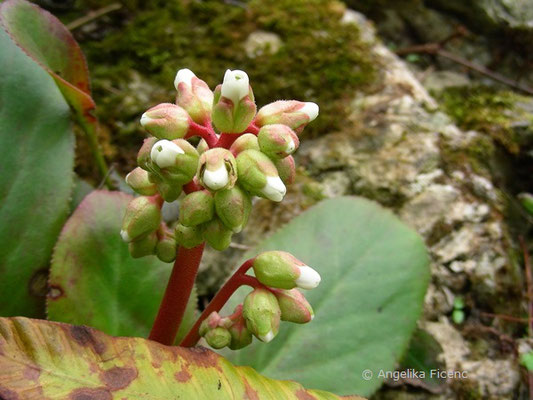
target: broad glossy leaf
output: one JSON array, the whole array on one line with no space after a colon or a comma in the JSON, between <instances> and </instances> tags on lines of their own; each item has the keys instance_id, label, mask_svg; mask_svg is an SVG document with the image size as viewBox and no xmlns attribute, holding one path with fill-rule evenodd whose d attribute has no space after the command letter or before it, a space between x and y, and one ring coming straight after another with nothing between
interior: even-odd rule
<instances>
[{"instance_id":1,"label":"broad glossy leaf","mask_svg":"<svg viewBox=\"0 0 533 400\"><path fill-rule=\"evenodd\" d=\"M267 344L256 341L250 347L233 353L230 359L241 365L250 365L271 378L293 379L307 385L344 394L353 393L368 396L381 385L383 379L378 376L380 371L394 371L396 363L404 353L421 311L429 276L428 259L425 247L419 236L401 222L391 213L373 202L361 198L343 197L324 201L300 215L245 256L249 258L265 250L286 250L320 272L322 281L319 287L304 293L315 311L315 320L305 325L282 323L277 337ZM243 289L232 300L233 307L249 289ZM373 371L373 379L362 379L363 370Z\"/></svg>"},{"instance_id":2,"label":"broad glossy leaf","mask_svg":"<svg viewBox=\"0 0 533 400\"><path fill-rule=\"evenodd\" d=\"M69 107L50 76L9 39L8 35L0 27L0 228L0 315L7 316L19 315L34 316L44 315L44 300L48 265L54 244L68 213L68 204L73 181L74 137L71 127Z\"/></svg>"},{"instance_id":3,"label":"broad glossy leaf","mask_svg":"<svg viewBox=\"0 0 533 400\"><path fill-rule=\"evenodd\" d=\"M88 139L94 148L98 146L97 139L98 122L94 114L95 104L91 96L88 68L82 51L68 29L52 14L25 0L7 0L0 5L0 22L12 39L17 44L52 77L66 100L73 109L80 124L88 135ZM103 162L97 154L96 162Z\"/></svg>"},{"instance_id":4,"label":"broad glossy leaf","mask_svg":"<svg viewBox=\"0 0 533 400\"><path fill-rule=\"evenodd\" d=\"M159 261L155 256L133 259L129 253L128 245L123 242L119 234L126 206L133 197L120 192L92 191L81 203L65 225L54 250L49 280L50 288L47 305L49 319L70 323L91 325L112 335L131 336L147 336L154 320L173 265ZM196 296L191 299L188 313L180 333L181 337L193 322L195 312Z\"/></svg>"},{"instance_id":5,"label":"broad glossy leaf","mask_svg":"<svg viewBox=\"0 0 533 400\"><path fill-rule=\"evenodd\" d=\"M286 400L332 400L340 398L330 393L305 389L298 383L287 381L276 381L263 377L249 367L236 367L212 351L202 348L190 349L164 346L152 341L139 338L115 338L91 328L23 318L0 318L0 398L11 399L41 400L46 399L97 400L130 399L134 400L209 399L223 400L227 399ZM361 399L352 395L352 400Z\"/></svg>"}]
</instances>

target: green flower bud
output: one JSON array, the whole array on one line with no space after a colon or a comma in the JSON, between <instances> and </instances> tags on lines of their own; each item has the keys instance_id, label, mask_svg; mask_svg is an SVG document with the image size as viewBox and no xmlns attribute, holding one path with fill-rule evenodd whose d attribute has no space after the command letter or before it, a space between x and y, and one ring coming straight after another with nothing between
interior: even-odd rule
<instances>
[{"instance_id":1,"label":"green flower bud","mask_svg":"<svg viewBox=\"0 0 533 400\"><path fill-rule=\"evenodd\" d=\"M227 329L230 333L231 337L231 342L228 346L230 349L235 350L243 348L247 346L252 343L252 335L250 331L246 325L246 321L242 314L243 305L239 304L235 309L234 313L229 317L231 323Z\"/></svg>"},{"instance_id":2,"label":"green flower bud","mask_svg":"<svg viewBox=\"0 0 533 400\"><path fill-rule=\"evenodd\" d=\"M198 246L204 242L203 235L203 225L191 227L187 227L181 224L177 224L175 228L175 239L178 244L184 247L189 249Z\"/></svg>"},{"instance_id":3,"label":"green flower bud","mask_svg":"<svg viewBox=\"0 0 533 400\"><path fill-rule=\"evenodd\" d=\"M236 185L233 189L222 190L215 193L214 200L217 215L227 228L231 229L235 233L240 232L246 224L252 207L251 197Z\"/></svg>"},{"instance_id":4,"label":"green flower bud","mask_svg":"<svg viewBox=\"0 0 533 400\"><path fill-rule=\"evenodd\" d=\"M130 254L133 258L138 258L154 254L157 241L157 236L156 232L151 232L151 233L143 237L129 243L128 247Z\"/></svg>"},{"instance_id":5,"label":"green flower bud","mask_svg":"<svg viewBox=\"0 0 533 400\"><path fill-rule=\"evenodd\" d=\"M245 150L237 156L237 167L239 182L242 187L254 195L266 198L277 202L281 201L286 193L286 188L279 176L277 169L271 160L264 154L256 150Z\"/></svg>"},{"instance_id":6,"label":"green flower bud","mask_svg":"<svg viewBox=\"0 0 533 400\"><path fill-rule=\"evenodd\" d=\"M309 322L314 319L314 313L310 305L303 294L296 289L287 290L279 289L272 289L272 290L278 301L281 312L281 320L301 324Z\"/></svg>"},{"instance_id":7,"label":"green flower bud","mask_svg":"<svg viewBox=\"0 0 533 400\"><path fill-rule=\"evenodd\" d=\"M200 157L198 172L198 177L202 186L212 191L232 188L237 180L236 165L235 158L229 150L221 148L213 148L203 153Z\"/></svg>"},{"instance_id":8,"label":"green flower bud","mask_svg":"<svg viewBox=\"0 0 533 400\"><path fill-rule=\"evenodd\" d=\"M152 171L151 164L151 160L150 156L152 147L158 140L156 137L152 137L144 139L143 144L140 149L137 156L137 163L141 168L150 172Z\"/></svg>"},{"instance_id":9,"label":"green flower bud","mask_svg":"<svg viewBox=\"0 0 533 400\"><path fill-rule=\"evenodd\" d=\"M157 243L155 250L156 255L161 261L169 263L174 261L176 257L177 250L177 246L175 238L173 233L168 230L164 230Z\"/></svg>"},{"instance_id":10,"label":"green flower bud","mask_svg":"<svg viewBox=\"0 0 533 400\"><path fill-rule=\"evenodd\" d=\"M142 196L133 199L127 206L120 234L125 242L131 242L146 236L150 233L156 231L160 224L161 220L161 201L156 197L150 197Z\"/></svg>"},{"instance_id":11,"label":"green flower bud","mask_svg":"<svg viewBox=\"0 0 533 400\"><path fill-rule=\"evenodd\" d=\"M171 140L181 138L185 136L189 128L191 120L188 113L182 108L180 106L168 103L163 103L151 108L143 114L140 121L142 126L151 134L156 137L162 139L167 139Z\"/></svg>"},{"instance_id":12,"label":"green flower bud","mask_svg":"<svg viewBox=\"0 0 533 400\"><path fill-rule=\"evenodd\" d=\"M261 151L271 158L280 159L292 154L293 154L299 145L299 141L298 137L294 131L286 125L278 124L274 124L270 125L267 125L261 128L258 134L258 141Z\"/></svg>"},{"instance_id":13,"label":"green flower bud","mask_svg":"<svg viewBox=\"0 0 533 400\"><path fill-rule=\"evenodd\" d=\"M211 220L213 218L215 210L215 206L213 197L211 193L205 190L203 191L199 191L188 194L182 201L180 205L180 211L179 220L182 225L187 226L195 226Z\"/></svg>"},{"instance_id":14,"label":"green flower bud","mask_svg":"<svg viewBox=\"0 0 533 400\"><path fill-rule=\"evenodd\" d=\"M209 150L209 147L207 143L204 139L201 139L198 144L196 148L199 155L203 154L205 151Z\"/></svg>"},{"instance_id":15,"label":"green flower bud","mask_svg":"<svg viewBox=\"0 0 533 400\"><path fill-rule=\"evenodd\" d=\"M213 94L206 83L195 76L195 75L190 69L180 69L177 73L174 83L177 93L176 103L187 111L192 119L199 124L203 124L209 120L211 115L211 110L213 102Z\"/></svg>"},{"instance_id":16,"label":"green flower bud","mask_svg":"<svg viewBox=\"0 0 533 400\"><path fill-rule=\"evenodd\" d=\"M203 237L208 244L213 248L218 251L222 251L229 247L232 237L232 231L227 228L222 222L219 218L215 218L203 225L204 228Z\"/></svg>"},{"instance_id":17,"label":"green flower bud","mask_svg":"<svg viewBox=\"0 0 533 400\"><path fill-rule=\"evenodd\" d=\"M284 101L286 100L281 100L269 104L261 108L257 114L255 121L255 124L260 127L271 124L285 124L299 134L308 123L312 121L318 116L319 108L317 104L310 102L302 102L294 100Z\"/></svg>"},{"instance_id":18,"label":"green flower bud","mask_svg":"<svg viewBox=\"0 0 533 400\"><path fill-rule=\"evenodd\" d=\"M204 337L207 342L211 347L215 349L219 349L223 348L227 346L231 343L231 335L228 329L222 327L218 327L214 329L207 332Z\"/></svg>"},{"instance_id":19,"label":"green flower bud","mask_svg":"<svg viewBox=\"0 0 533 400\"><path fill-rule=\"evenodd\" d=\"M246 320L247 328L259 339L264 342L269 342L277 335L279 328L281 312L276 297L269 291L265 289L259 288L254 290L246 296L243 306L243 316Z\"/></svg>"},{"instance_id":20,"label":"green flower bud","mask_svg":"<svg viewBox=\"0 0 533 400\"><path fill-rule=\"evenodd\" d=\"M227 70L225 74L223 84L215 88L212 119L215 126L220 132L231 133L241 133L247 128L255 116L256 108L252 91L247 74L243 71L236 70L234 71Z\"/></svg>"},{"instance_id":21,"label":"green flower bud","mask_svg":"<svg viewBox=\"0 0 533 400\"><path fill-rule=\"evenodd\" d=\"M273 162L276 168L281 179L285 185L289 185L294 183L296 172L294 158L291 156L280 159L274 159Z\"/></svg>"},{"instance_id":22,"label":"green flower bud","mask_svg":"<svg viewBox=\"0 0 533 400\"><path fill-rule=\"evenodd\" d=\"M172 182L164 181L160 181L157 185L158 191L163 199L167 202L172 202L176 200L180 195L182 191L182 186L178 184Z\"/></svg>"},{"instance_id":23,"label":"green flower bud","mask_svg":"<svg viewBox=\"0 0 533 400\"><path fill-rule=\"evenodd\" d=\"M128 185L136 192L140 194L145 196L149 196L153 195L157 193L157 187L154 183L150 181L149 177L149 173L145 170L139 167L138 167L125 176L125 180Z\"/></svg>"},{"instance_id":24,"label":"green flower bud","mask_svg":"<svg viewBox=\"0 0 533 400\"><path fill-rule=\"evenodd\" d=\"M250 133L246 133L238 137L234 142L229 149L236 158L243 151L251 149L256 150L260 150L258 139L256 135Z\"/></svg>"},{"instance_id":25,"label":"green flower bud","mask_svg":"<svg viewBox=\"0 0 533 400\"><path fill-rule=\"evenodd\" d=\"M160 140L153 145L150 153L151 165L149 165L152 171L160 175L163 180L175 183L181 185L185 184L191 181L195 175L198 167L198 163L199 155L195 148L185 140L181 139L177 139L172 141L164 140Z\"/></svg>"},{"instance_id":26,"label":"green flower bud","mask_svg":"<svg viewBox=\"0 0 533 400\"><path fill-rule=\"evenodd\" d=\"M268 251L262 253L256 257L253 263L253 267L255 275L259 281L265 285L275 288L286 289L291 289L297 287L304 289L312 289L319 285L321 279L319 274L313 269L297 259L289 253L282 251Z\"/></svg>"},{"instance_id":27,"label":"green flower bud","mask_svg":"<svg viewBox=\"0 0 533 400\"><path fill-rule=\"evenodd\" d=\"M213 311L201 324L199 329L199 333L202 337L206 335L209 331L214 329L219 326L222 326L222 317L215 311Z\"/></svg>"}]
</instances>

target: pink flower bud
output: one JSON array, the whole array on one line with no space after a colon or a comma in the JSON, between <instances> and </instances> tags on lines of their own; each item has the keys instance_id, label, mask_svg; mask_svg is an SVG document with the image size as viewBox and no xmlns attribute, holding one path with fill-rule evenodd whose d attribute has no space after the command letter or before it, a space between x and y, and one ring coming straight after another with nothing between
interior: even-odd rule
<instances>
[{"instance_id":1,"label":"pink flower bud","mask_svg":"<svg viewBox=\"0 0 533 400\"><path fill-rule=\"evenodd\" d=\"M296 289L287 290L279 289L271 289L278 301L281 312L281 320L302 324L309 322L314 318L313 310L303 294Z\"/></svg>"},{"instance_id":2,"label":"pink flower bud","mask_svg":"<svg viewBox=\"0 0 533 400\"><path fill-rule=\"evenodd\" d=\"M196 77L194 73L188 69L180 69L177 73L174 84L178 93L176 103L188 112L191 118L196 122L200 124L206 123L211 117L211 112L213 101L213 93L205 82Z\"/></svg>"},{"instance_id":3,"label":"pink flower bud","mask_svg":"<svg viewBox=\"0 0 533 400\"><path fill-rule=\"evenodd\" d=\"M317 104L310 102L302 102L294 100L281 100L269 104L261 108L258 112L255 121L256 125L260 127L271 124L283 124L288 126L296 132L300 133L308 123L312 121L318 116L319 108Z\"/></svg>"},{"instance_id":4,"label":"pink flower bud","mask_svg":"<svg viewBox=\"0 0 533 400\"><path fill-rule=\"evenodd\" d=\"M261 151L271 158L278 159L287 157L295 152L299 145L299 141L298 137L294 131L286 125L280 124L270 124L261 128L258 135L258 141Z\"/></svg>"},{"instance_id":5,"label":"pink flower bud","mask_svg":"<svg viewBox=\"0 0 533 400\"><path fill-rule=\"evenodd\" d=\"M190 118L187 112L182 108L176 105L168 103L162 103L150 109L143 114L140 121L142 126L151 134L156 137L162 139L167 139L171 140L185 137L190 125Z\"/></svg>"}]
</instances>

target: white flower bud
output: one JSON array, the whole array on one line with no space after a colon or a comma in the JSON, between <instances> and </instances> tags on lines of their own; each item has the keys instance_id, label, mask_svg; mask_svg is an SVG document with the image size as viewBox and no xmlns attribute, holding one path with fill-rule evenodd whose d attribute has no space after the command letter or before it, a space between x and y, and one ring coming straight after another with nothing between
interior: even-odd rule
<instances>
[{"instance_id":1,"label":"white flower bud","mask_svg":"<svg viewBox=\"0 0 533 400\"><path fill-rule=\"evenodd\" d=\"M174 165L176 160L176 156L184 153L183 149L182 149L176 144L168 140L164 139L155 143L151 150L150 156L153 162L157 164L160 168L164 168L169 167Z\"/></svg>"},{"instance_id":2,"label":"white flower bud","mask_svg":"<svg viewBox=\"0 0 533 400\"><path fill-rule=\"evenodd\" d=\"M174 85L176 89L178 89L178 85L183 82L184 83L189 86L192 86L192 78L196 76L190 69L179 69L177 73L174 81Z\"/></svg>"},{"instance_id":3,"label":"white flower bud","mask_svg":"<svg viewBox=\"0 0 533 400\"><path fill-rule=\"evenodd\" d=\"M311 289L315 288L320 284L321 278L317 271L306 265L298 266L300 272L300 276L295 280L295 284L299 287L303 289Z\"/></svg>"},{"instance_id":4,"label":"white flower bud","mask_svg":"<svg viewBox=\"0 0 533 400\"><path fill-rule=\"evenodd\" d=\"M281 202L286 193L286 187L282 181L279 176L266 176L266 181L267 181L265 185L261 191L264 196L273 201L277 202Z\"/></svg>"},{"instance_id":5,"label":"white flower bud","mask_svg":"<svg viewBox=\"0 0 533 400\"><path fill-rule=\"evenodd\" d=\"M319 107L316 103L310 102L305 102L305 105L299 110L298 111L305 113L309 118L309 122L315 120L319 113Z\"/></svg>"},{"instance_id":6,"label":"white flower bud","mask_svg":"<svg viewBox=\"0 0 533 400\"><path fill-rule=\"evenodd\" d=\"M229 181L229 177L228 172L225 165L223 164L217 169L211 172L209 169L205 169L203 176L203 182L207 188L215 191L220 189L226 186Z\"/></svg>"},{"instance_id":7,"label":"white flower bud","mask_svg":"<svg viewBox=\"0 0 533 400\"><path fill-rule=\"evenodd\" d=\"M225 73L221 89L221 96L230 99L236 105L243 98L249 93L249 80L248 76L245 71L237 70L232 71L228 69Z\"/></svg>"}]
</instances>

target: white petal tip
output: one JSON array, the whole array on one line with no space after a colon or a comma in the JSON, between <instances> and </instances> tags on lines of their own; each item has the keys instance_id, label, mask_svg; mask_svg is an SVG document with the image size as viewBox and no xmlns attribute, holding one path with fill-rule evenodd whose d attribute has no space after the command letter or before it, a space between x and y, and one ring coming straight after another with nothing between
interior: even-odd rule
<instances>
[{"instance_id":1,"label":"white petal tip","mask_svg":"<svg viewBox=\"0 0 533 400\"><path fill-rule=\"evenodd\" d=\"M316 103L310 102L305 102L304 106L298 111L302 112L309 116L310 121L313 121L318 116L319 112L319 107Z\"/></svg>"},{"instance_id":2,"label":"white petal tip","mask_svg":"<svg viewBox=\"0 0 533 400\"><path fill-rule=\"evenodd\" d=\"M262 190L263 195L269 199L273 201L277 202L281 202L286 193L286 187L282 181L279 176L272 177L268 176L266 177L267 182Z\"/></svg>"},{"instance_id":3,"label":"white petal tip","mask_svg":"<svg viewBox=\"0 0 533 400\"><path fill-rule=\"evenodd\" d=\"M296 145L294 141L295 140L290 139L290 140L286 147L286 150L285 150L287 154L292 154L296 149Z\"/></svg>"},{"instance_id":4,"label":"white petal tip","mask_svg":"<svg viewBox=\"0 0 533 400\"><path fill-rule=\"evenodd\" d=\"M141 117L140 122L142 126L144 126L149 123L152 119L145 114L147 113L144 113Z\"/></svg>"},{"instance_id":5,"label":"white petal tip","mask_svg":"<svg viewBox=\"0 0 533 400\"><path fill-rule=\"evenodd\" d=\"M176 156L180 154L184 154L184 151L178 145L168 140L164 139L159 141L154 144L151 150L150 156L153 162L157 164L161 168L165 168L174 165L176 160Z\"/></svg>"},{"instance_id":6,"label":"white petal tip","mask_svg":"<svg viewBox=\"0 0 533 400\"><path fill-rule=\"evenodd\" d=\"M313 321L315 317L314 313L313 315L312 313L310 320L311 321Z\"/></svg>"},{"instance_id":7,"label":"white petal tip","mask_svg":"<svg viewBox=\"0 0 533 400\"><path fill-rule=\"evenodd\" d=\"M319 284L321 280L321 278L317 271L308 266L304 265L305 266L299 266L300 271L300 275L295 281L296 285L300 288L305 289L312 289L316 288Z\"/></svg>"},{"instance_id":8,"label":"white petal tip","mask_svg":"<svg viewBox=\"0 0 533 400\"><path fill-rule=\"evenodd\" d=\"M209 189L214 190L218 190L224 188L228 184L229 180L229 176L227 171L224 165L222 165L214 171L211 171L206 168L203 175L203 182Z\"/></svg>"},{"instance_id":9,"label":"white petal tip","mask_svg":"<svg viewBox=\"0 0 533 400\"><path fill-rule=\"evenodd\" d=\"M121 230L120 233L121 237L124 242L130 242L131 240L131 239L128 234L125 230Z\"/></svg>"},{"instance_id":10,"label":"white petal tip","mask_svg":"<svg viewBox=\"0 0 533 400\"><path fill-rule=\"evenodd\" d=\"M188 86L192 86L192 78L196 76L190 69L179 69L177 73L174 81L174 85L176 89L178 89L178 85L183 82L187 84Z\"/></svg>"},{"instance_id":11,"label":"white petal tip","mask_svg":"<svg viewBox=\"0 0 533 400\"><path fill-rule=\"evenodd\" d=\"M232 71L228 69L225 73L221 90L221 96L232 100L236 104L249 93L249 78L245 71L239 70L234 70Z\"/></svg>"},{"instance_id":12,"label":"white petal tip","mask_svg":"<svg viewBox=\"0 0 533 400\"><path fill-rule=\"evenodd\" d=\"M269 331L266 335L260 336L259 337L260 340L266 343L270 342L275 336L273 332L271 331Z\"/></svg>"}]
</instances>

